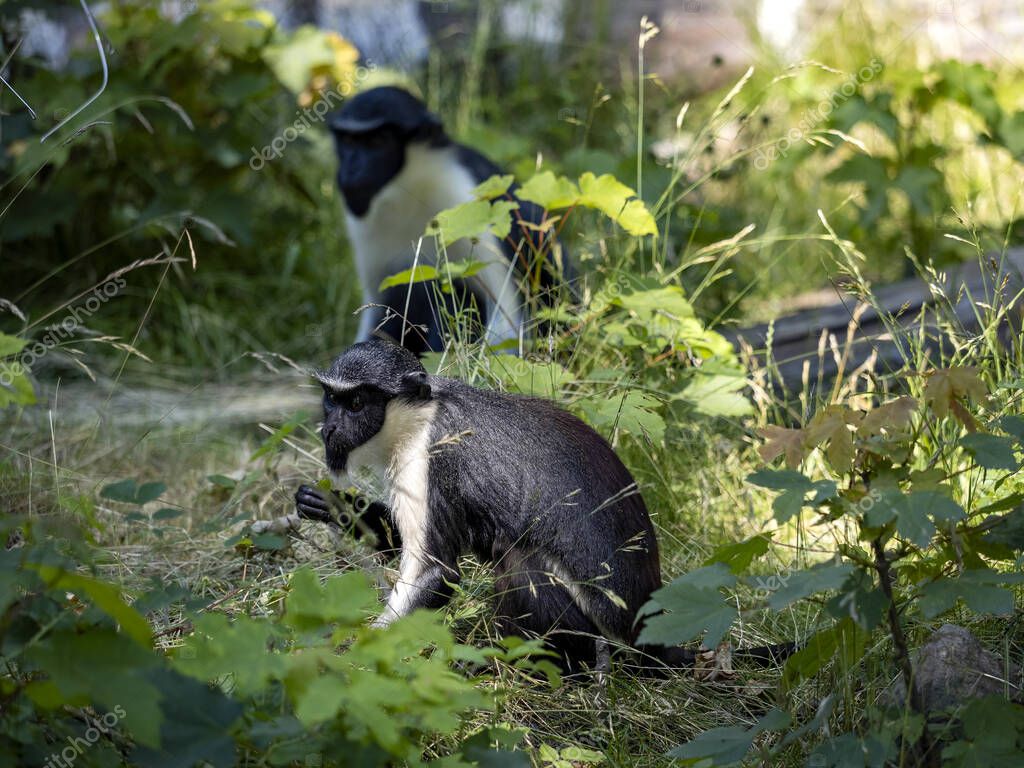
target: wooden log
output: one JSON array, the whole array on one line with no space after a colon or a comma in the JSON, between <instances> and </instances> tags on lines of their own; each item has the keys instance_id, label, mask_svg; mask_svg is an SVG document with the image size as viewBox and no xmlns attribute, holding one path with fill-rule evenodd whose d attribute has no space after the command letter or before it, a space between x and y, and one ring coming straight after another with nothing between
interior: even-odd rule
<instances>
[{"instance_id":1,"label":"wooden log","mask_svg":"<svg viewBox=\"0 0 1024 768\"><path fill-rule=\"evenodd\" d=\"M937 278L929 281L916 277L873 289L869 302L864 302L848 289L837 285L835 303L813 307L771 321L723 331L754 367L772 366L772 378L790 392L801 389L805 379L812 385L833 381L839 370L839 359L846 375L875 355L874 370L882 373L898 371L911 361L907 333L923 334L924 345L933 355L950 346L949 329L977 333L984 305L1014 305L1000 331L1005 341L1021 329L1021 302L1017 296L1024 288L1024 248L1010 249L1004 256L990 255L981 260L940 270Z\"/></svg>"}]
</instances>

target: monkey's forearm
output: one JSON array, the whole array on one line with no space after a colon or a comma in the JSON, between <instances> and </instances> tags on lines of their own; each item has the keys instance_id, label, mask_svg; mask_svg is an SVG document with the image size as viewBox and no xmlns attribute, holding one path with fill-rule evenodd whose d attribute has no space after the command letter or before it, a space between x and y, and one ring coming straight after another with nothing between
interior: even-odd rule
<instances>
[{"instance_id":1,"label":"monkey's forearm","mask_svg":"<svg viewBox=\"0 0 1024 768\"><path fill-rule=\"evenodd\" d=\"M399 579L389 596L385 608L372 625L376 627L386 627L394 621L420 608L433 609L443 607L451 598L454 585L459 582L460 576L455 568L441 564L434 564L422 569L414 569L404 565Z\"/></svg>"}]
</instances>

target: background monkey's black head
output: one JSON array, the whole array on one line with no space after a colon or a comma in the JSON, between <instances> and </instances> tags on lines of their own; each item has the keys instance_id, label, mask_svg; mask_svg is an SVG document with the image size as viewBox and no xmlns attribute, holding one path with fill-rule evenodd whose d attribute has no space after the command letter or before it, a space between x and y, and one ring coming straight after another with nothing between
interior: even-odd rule
<instances>
[{"instance_id":1,"label":"background monkey's black head","mask_svg":"<svg viewBox=\"0 0 1024 768\"><path fill-rule=\"evenodd\" d=\"M428 374L416 356L404 348L389 342L375 339L353 345L337 358L328 370L315 372L314 376L323 388L324 422L322 432L328 468L337 473L345 470L349 453L374 437L384 426L388 404L396 400L408 405L429 400L431 396Z\"/></svg>"},{"instance_id":2,"label":"background monkey's black head","mask_svg":"<svg viewBox=\"0 0 1024 768\"><path fill-rule=\"evenodd\" d=\"M407 144L414 142L442 145L447 141L441 122L420 100L401 88L386 86L365 91L352 98L340 109L328 116L328 126L332 132L339 161L338 183L349 210L358 217L365 215L375 195L403 169Z\"/></svg>"}]
</instances>

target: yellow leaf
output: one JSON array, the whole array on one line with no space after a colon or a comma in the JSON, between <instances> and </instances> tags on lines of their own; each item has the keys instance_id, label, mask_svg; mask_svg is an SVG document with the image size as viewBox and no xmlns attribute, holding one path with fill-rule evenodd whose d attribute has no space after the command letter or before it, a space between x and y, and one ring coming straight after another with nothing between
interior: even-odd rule
<instances>
[{"instance_id":1,"label":"yellow leaf","mask_svg":"<svg viewBox=\"0 0 1024 768\"><path fill-rule=\"evenodd\" d=\"M975 421L960 401L964 398L983 401L988 393L987 385L979 378L977 367L966 366L934 370L929 374L924 393L925 400L935 415L940 418L945 417L951 410L956 418L970 428L974 429Z\"/></svg>"},{"instance_id":2,"label":"yellow leaf","mask_svg":"<svg viewBox=\"0 0 1024 768\"><path fill-rule=\"evenodd\" d=\"M506 194L515 179L510 173L509 175L493 175L475 187L472 194L478 199L490 200Z\"/></svg>"},{"instance_id":3,"label":"yellow leaf","mask_svg":"<svg viewBox=\"0 0 1024 768\"><path fill-rule=\"evenodd\" d=\"M546 210L558 209L571 207L578 202L580 195L580 190L573 182L562 176L557 177L550 171L543 171L538 173L521 185L517 193L517 197L537 204Z\"/></svg>"},{"instance_id":4,"label":"yellow leaf","mask_svg":"<svg viewBox=\"0 0 1024 768\"><path fill-rule=\"evenodd\" d=\"M915 398L904 396L879 406L865 415L858 428L858 432L863 436L868 437L881 434L883 430L890 433L900 431L908 425L918 406L918 402Z\"/></svg>"},{"instance_id":5,"label":"yellow leaf","mask_svg":"<svg viewBox=\"0 0 1024 768\"><path fill-rule=\"evenodd\" d=\"M844 406L832 405L817 413L807 428L807 447L815 447L827 441L826 455L835 470L839 472L848 471L852 466L854 454L853 438L848 425L857 423L862 416Z\"/></svg>"},{"instance_id":6,"label":"yellow leaf","mask_svg":"<svg viewBox=\"0 0 1024 768\"><path fill-rule=\"evenodd\" d=\"M636 192L609 174L598 177L587 171L579 178L580 204L589 207L598 209L630 233L638 236L658 234L655 220L642 201L636 198Z\"/></svg>"},{"instance_id":7,"label":"yellow leaf","mask_svg":"<svg viewBox=\"0 0 1024 768\"><path fill-rule=\"evenodd\" d=\"M791 468L798 467L804 456L805 431L801 429L792 429L770 425L762 429L757 430L757 434L767 441L758 448L759 453L765 462L770 462L781 455L785 455L787 465Z\"/></svg>"}]
</instances>

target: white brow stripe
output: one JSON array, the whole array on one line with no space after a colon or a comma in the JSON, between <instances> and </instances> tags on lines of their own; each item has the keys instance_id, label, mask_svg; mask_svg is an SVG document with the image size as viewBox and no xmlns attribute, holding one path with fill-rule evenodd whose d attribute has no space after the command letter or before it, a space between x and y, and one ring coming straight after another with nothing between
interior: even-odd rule
<instances>
[{"instance_id":1,"label":"white brow stripe","mask_svg":"<svg viewBox=\"0 0 1024 768\"><path fill-rule=\"evenodd\" d=\"M319 373L314 373L313 378L320 383L339 393L355 389L362 385L360 382L346 380L334 378L328 375Z\"/></svg>"}]
</instances>

